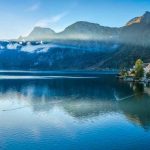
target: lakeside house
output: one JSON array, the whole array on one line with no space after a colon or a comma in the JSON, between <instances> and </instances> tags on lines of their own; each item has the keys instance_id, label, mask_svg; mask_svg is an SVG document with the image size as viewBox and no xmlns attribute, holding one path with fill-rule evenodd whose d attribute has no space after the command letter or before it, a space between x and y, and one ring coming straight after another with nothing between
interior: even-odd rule
<instances>
[{"instance_id":1,"label":"lakeside house","mask_svg":"<svg viewBox=\"0 0 150 150\"><path fill-rule=\"evenodd\" d=\"M150 63L144 63L143 65L145 73L145 74L150 73Z\"/></svg>"},{"instance_id":2,"label":"lakeside house","mask_svg":"<svg viewBox=\"0 0 150 150\"><path fill-rule=\"evenodd\" d=\"M135 62L135 66L134 64L133 68L129 69L129 71L123 70L120 72L119 77L119 78L129 82L150 82L150 63L143 63L143 61L139 59Z\"/></svg>"}]
</instances>

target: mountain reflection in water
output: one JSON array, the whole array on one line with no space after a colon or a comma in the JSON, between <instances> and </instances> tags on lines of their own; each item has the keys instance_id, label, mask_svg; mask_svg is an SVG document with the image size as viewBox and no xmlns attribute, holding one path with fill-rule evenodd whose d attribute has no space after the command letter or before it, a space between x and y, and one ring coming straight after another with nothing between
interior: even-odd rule
<instances>
[{"instance_id":1,"label":"mountain reflection in water","mask_svg":"<svg viewBox=\"0 0 150 150\"><path fill-rule=\"evenodd\" d=\"M115 79L113 75L110 75L105 77L103 76L99 78L93 79L74 79L40 80L32 80L28 81L20 80L0 80L0 103L7 101L14 104L9 107L1 108L4 111L12 111L18 109L23 109L24 107L28 107L34 111L32 112L47 112L54 107L63 108L64 112L77 119L87 119L98 116L106 114L117 113L123 113L128 119L137 124L142 126L144 128L148 129L150 126L150 110L145 108L150 108L150 104L149 97L150 89L141 84L130 85L126 83L120 83ZM114 93L118 93L116 94L121 98L130 95L135 94L135 96L122 101L116 101L115 98Z\"/></svg>"},{"instance_id":2,"label":"mountain reflection in water","mask_svg":"<svg viewBox=\"0 0 150 150\"><path fill-rule=\"evenodd\" d=\"M0 145L7 150L19 150L24 146L23 150L28 148L29 145L31 149L40 149L38 150L47 149L55 149L59 150L72 149L76 150L78 146L82 149L93 149L94 145L98 150L100 146L102 150L108 149L123 150L132 148L141 149L142 147L138 141L137 147L131 145L139 140L143 140L145 144L149 143L150 136L149 132L150 126L150 88L142 84L132 84L118 81L113 74L105 75L107 74L94 78L59 78L39 80L41 79L19 80L0 80L0 140L1 138Z\"/></svg>"}]
</instances>

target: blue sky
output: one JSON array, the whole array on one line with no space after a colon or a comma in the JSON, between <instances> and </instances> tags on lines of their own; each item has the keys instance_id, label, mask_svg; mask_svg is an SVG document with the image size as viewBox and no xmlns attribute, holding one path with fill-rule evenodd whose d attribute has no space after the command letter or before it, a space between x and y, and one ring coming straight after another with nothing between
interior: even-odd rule
<instances>
[{"instance_id":1,"label":"blue sky","mask_svg":"<svg viewBox=\"0 0 150 150\"><path fill-rule=\"evenodd\" d=\"M58 32L63 30L67 26L77 21L88 21L98 23L105 26L118 27L123 26L127 21L134 17L142 15L146 11L150 11L150 0L0 0L0 39L5 39L16 38L20 35L26 35L32 30L34 26L38 26L49 27L53 29Z\"/></svg>"}]
</instances>

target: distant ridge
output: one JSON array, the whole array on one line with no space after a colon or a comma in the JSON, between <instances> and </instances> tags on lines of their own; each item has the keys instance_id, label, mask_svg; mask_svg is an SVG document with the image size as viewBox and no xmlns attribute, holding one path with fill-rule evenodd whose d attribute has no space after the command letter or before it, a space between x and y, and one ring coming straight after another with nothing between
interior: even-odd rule
<instances>
[{"instance_id":1,"label":"distant ridge","mask_svg":"<svg viewBox=\"0 0 150 150\"><path fill-rule=\"evenodd\" d=\"M119 29L115 28L100 26L99 24L87 22L85 21L79 21L65 28L64 31L60 32L61 33L56 33L56 32L49 28L37 27L35 27L27 37L25 37L19 36L21 37L17 40L27 40L31 41L38 40L44 40L61 39L69 39L92 40L90 39L95 40L111 39L116 38L119 32Z\"/></svg>"},{"instance_id":2,"label":"distant ridge","mask_svg":"<svg viewBox=\"0 0 150 150\"><path fill-rule=\"evenodd\" d=\"M150 12L146 11L142 16L138 17L136 17L127 22L128 23L124 26L119 28L115 28L102 26L96 23L92 23L84 21L79 21L65 28L63 32L57 33L50 28L36 27L34 28L30 34L26 37L21 37L17 40L23 40L23 39L28 41L41 40L90 40L95 40L110 41L114 41L118 42L135 44L146 45L150 45Z\"/></svg>"},{"instance_id":3,"label":"distant ridge","mask_svg":"<svg viewBox=\"0 0 150 150\"><path fill-rule=\"evenodd\" d=\"M20 37L18 41L0 41L0 69L17 69L54 70L91 70L108 69L129 68L133 66L136 60L140 58L145 62L150 63L150 12L145 12L142 16L136 17L130 20L127 24L122 27L118 28L114 28L102 26L98 24L82 21L77 22L65 28L63 32L57 33L50 28L35 27L30 34L26 37Z\"/></svg>"},{"instance_id":4,"label":"distant ridge","mask_svg":"<svg viewBox=\"0 0 150 150\"><path fill-rule=\"evenodd\" d=\"M20 36L19 38L20 40L24 39L32 41L33 40L45 40L53 38L55 34L55 31L51 30L53 29L48 28L38 27L34 27L34 28L30 34L26 37L25 37Z\"/></svg>"}]
</instances>

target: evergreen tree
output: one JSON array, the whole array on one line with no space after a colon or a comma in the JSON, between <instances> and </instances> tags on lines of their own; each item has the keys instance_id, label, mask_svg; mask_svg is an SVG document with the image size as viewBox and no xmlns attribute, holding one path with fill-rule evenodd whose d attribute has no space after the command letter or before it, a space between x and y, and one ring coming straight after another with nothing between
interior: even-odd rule
<instances>
[{"instance_id":1,"label":"evergreen tree","mask_svg":"<svg viewBox=\"0 0 150 150\"><path fill-rule=\"evenodd\" d=\"M144 75L143 61L140 59L138 59L135 64L135 77L139 79L143 77Z\"/></svg>"}]
</instances>

